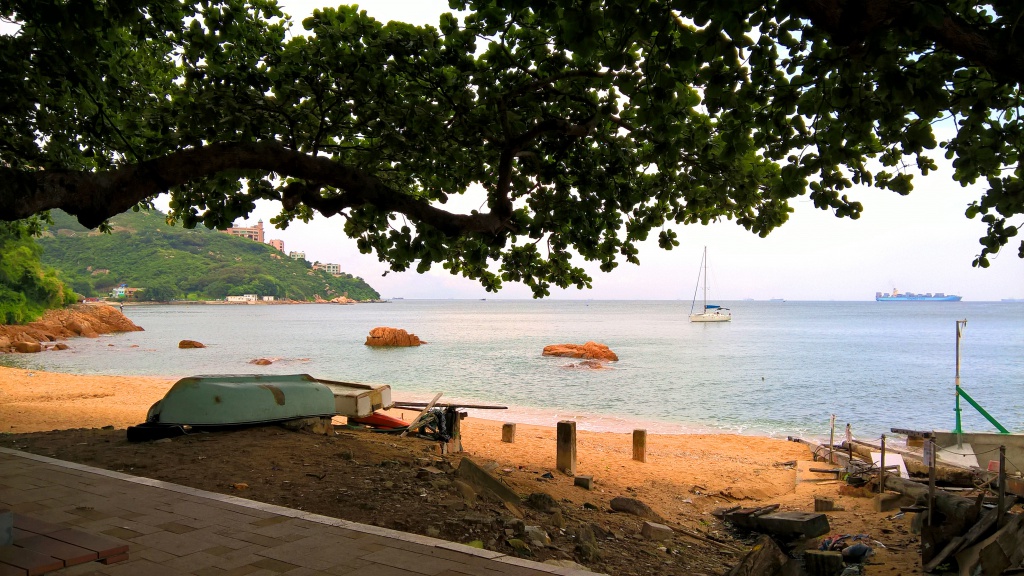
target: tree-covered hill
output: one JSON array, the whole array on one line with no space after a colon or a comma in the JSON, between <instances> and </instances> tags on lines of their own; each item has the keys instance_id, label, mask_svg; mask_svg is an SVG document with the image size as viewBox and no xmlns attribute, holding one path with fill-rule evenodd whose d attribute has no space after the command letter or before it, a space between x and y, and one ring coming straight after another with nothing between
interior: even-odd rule
<instances>
[{"instance_id":1,"label":"tree-covered hill","mask_svg":"<svg viewBox=\"0 0 1024 576\"><path fill-rule=\"evenodd\" d=\"M337 278L321 270L312 270L308 262L293 260L270 246L202 228L191 230L167 225L165 215L156 210L125 213L111 218L112 234L90 231L63 212L55 211L52 215L54 223L38 241L43 249L42 263L55 268L76 292L89 296L105 295L113 288L122 284L143 289L139 299L163 301L174 299L222 299L228 295L252 294L297 300L330 299L343 295L356 300L374 300L380 295L362 279L345 274Z\"/></svg>"}]
</instances>

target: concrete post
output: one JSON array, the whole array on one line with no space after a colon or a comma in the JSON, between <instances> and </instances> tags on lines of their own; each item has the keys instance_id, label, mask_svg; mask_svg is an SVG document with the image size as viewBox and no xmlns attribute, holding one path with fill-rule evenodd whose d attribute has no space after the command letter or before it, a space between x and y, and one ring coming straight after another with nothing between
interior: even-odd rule
<instances>
[{"instance_id":1,"label":"concrete post","mask_svg":"<svg viewBox=\"0 0 1024 576\"><path fill-rule=\"evenodd\" d=\"M514 443L515 437L516 427L516 423L505 423L502 427L502 442L509 443Z\"/></svg>"},{"instance_id":2,"label":"concrete post","mask_svg":"<svg viewBox=\"0 0 1024 576\"><path fill-rule=\"evenodd\" d=\"M557 424L557 451L556 466L558 470L570 475L575 475L576 469L576 421L559 421Z\"/></svg>"}]
</instances>

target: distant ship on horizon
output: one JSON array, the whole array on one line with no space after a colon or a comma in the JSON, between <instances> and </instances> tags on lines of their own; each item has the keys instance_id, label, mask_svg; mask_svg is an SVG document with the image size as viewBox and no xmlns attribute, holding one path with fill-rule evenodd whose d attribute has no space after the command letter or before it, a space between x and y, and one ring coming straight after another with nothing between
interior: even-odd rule
<instances>
[{"instance_id":1,"label":"distant ship on horizon","mask_svg":"<svg viewBox=\"0 0 1024 576\"><path fill-rule=\"evenodd\" d=\"M947 295L943 293L933 293L917 294L910 292L900 293L895 287L891 293L876 292L875 299L877 302L900 301L921 301L944 302L957 302L961 301L962 297L958 295Z\"/></svg>"}]
</instances>

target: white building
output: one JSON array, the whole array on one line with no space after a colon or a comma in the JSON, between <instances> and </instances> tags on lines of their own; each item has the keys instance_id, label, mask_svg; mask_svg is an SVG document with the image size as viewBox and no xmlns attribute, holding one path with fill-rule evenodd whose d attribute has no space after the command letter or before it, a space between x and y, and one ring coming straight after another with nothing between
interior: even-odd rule
<instances>
[{"instance_id":1,"label":"white building","mask_svg":"<svg viewBox=\"0 0 1024 576\"><path fill-rule=\"evenodd\" d=\"M255 302L259 299L256 294L246 294L239 296L227 296L225 300L228 302Z\"/></svg>"}]
</instances>

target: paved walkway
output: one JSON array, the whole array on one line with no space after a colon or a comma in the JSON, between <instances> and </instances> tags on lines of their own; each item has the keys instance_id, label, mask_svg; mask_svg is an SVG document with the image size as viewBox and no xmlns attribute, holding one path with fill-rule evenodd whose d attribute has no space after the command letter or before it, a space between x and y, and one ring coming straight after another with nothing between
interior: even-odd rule
<instances>
[{"instance_id":1,"label":"paved walkway","mask_svg":"<svg viewBox=\"0 0 1024 576\"><path fill-rule=\"evenodd\" d=\"M387 576L411 575L460 576L474 575L517 576L549 574L594 576L590 572L554 567L464 545L181 486L8 449L0 447L0 508L85 531L110 536L129 544L129 560L105 566L95 562L64 569L60 574L161 575L194 574L201 576L249 576L304 575Z\"/></svg>"}]
</instances>

